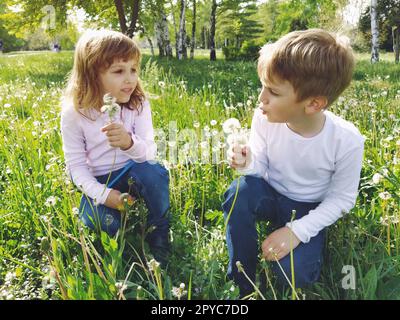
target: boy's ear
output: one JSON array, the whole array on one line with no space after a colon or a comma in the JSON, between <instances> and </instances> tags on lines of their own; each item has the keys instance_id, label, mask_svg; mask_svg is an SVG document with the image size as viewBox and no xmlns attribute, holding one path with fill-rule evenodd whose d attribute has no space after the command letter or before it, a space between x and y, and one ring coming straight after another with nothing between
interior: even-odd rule
<instances>
[{"instance_id":1,"label":"boy's ear","mask_svg":"<svg viewBox=\"0 0 400 320\"><path fill-rule=\"evenodd\" d=\"M323 96L316 96L318 97L314 97L310 98L308 103L305 108L305 112L308 114L312 114L320 112L327 106L328 102L328 101L327 97Z\"/></svg>"}]
</instances>

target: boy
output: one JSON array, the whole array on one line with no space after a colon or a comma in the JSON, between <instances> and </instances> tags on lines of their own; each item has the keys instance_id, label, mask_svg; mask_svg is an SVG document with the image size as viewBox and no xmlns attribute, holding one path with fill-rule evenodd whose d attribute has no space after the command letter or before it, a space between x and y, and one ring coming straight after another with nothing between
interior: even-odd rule
<instances>
[{"instance_id":1,"label":"boy","mask_svg":"<svg viewBox=\"0 0 400 320\"><path fill-rule=\"evenodd\" d=\"M254 283L257 259L257 242L256 219L268 220L278 228L262 242L262 256L272 262L272 269L280 286L287 286L292 279L290 257L291 247L293 251L295 287L305 287L318 280L321 268L325 229L353 207L356 200L363 155L364 139L354 125L326 110L350 84L354 67L354 59L351 48L344 39L320 29L309 30L291 32L273 44L266 45L261 49L258 64L258 74L262 84L262 89L259 98L260 106L254 113L248 146L228 149L228 162L243 175L233 182L224 195L224 217L228 220L226 237L229 256L228 277L238 285L242 297L254 292L254 288L236 266L239 260L247 274ZM296 215L292 221L292 211ZM281 265L286 275L281 272Z\"/></svg>"}]
</instances>

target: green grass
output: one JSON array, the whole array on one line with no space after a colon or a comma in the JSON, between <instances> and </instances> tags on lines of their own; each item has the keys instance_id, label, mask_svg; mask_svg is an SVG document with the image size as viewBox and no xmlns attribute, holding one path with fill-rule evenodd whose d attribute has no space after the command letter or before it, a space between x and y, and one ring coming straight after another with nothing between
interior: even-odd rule
<instances>
[{"instance_id":1,"label":"green grass","mask_svg":"<svg viewBox=\"0 0 400 320\"><path fill-rule=\"evenodd\" d=\"M170 168L173 254L168 270L150 269L145 261L136 258L143 250L148 261L147 248L141 243L141 224L145 216L145 209L139 204L130 210L126 232L113 239L81 228L76 212L81 195L66 176L59 126L59 99L73 60L72 52L46 53L0 55L0 299L62 299L136 299L178 299L172 293L173 288L185 284L183 299L223 299L237 297L238 291L225 277L228 259L223 231L224 225L221 208L223 193L236 175L222 160L217 163L167 164ZM358 62L352 85L332 108L334 112L355 123L367 139L358 201L351 213L329 228L321 280L312 287L297 294L300 298L311 299L400 299L399 239L399 195L400 183L399 172L400 66L385 58L383 62L372 66L367 55L358 55ZM229 117L236 117L244 124L250 125L252 110L257 100L259 83L254 62L209 62L206 53L192 61L162 60L144 55L141 77L151 100L155 128L161 129L167 134L170 121L174 121L182 134L184 128L195 129L199 143L208 137L201 129L207 127L221 131L221 123ZM352 265L356 272L356 288L346 290L342 288L343 266ZM269 287L262 294L269 299L291 299L291 292L277 292ZM266 236L267 225L261 223L259 227L260 239ZM383 178L377 185L371 181L375 173L381 173ZM270 275L269 266L263 263L258 271ZM384 200L378 196L387 191L391 198ZM217 125L211 126L210 120L217 120ZM119 288L124 285L128 286L125 292Z\"/></svg>"}]
</instances>

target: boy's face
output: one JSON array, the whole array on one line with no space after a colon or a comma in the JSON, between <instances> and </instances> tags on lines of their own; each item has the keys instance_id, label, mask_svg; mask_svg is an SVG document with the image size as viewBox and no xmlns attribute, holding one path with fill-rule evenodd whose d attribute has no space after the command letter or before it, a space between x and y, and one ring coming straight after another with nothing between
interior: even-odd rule
<instances>
[{"instance_id":1,"label":"boy's face","mask_svg":"<svg viewBox=\"0 0 400 320\"><path fill-rule=\"evenodd\" d=\"M277 81L273 84L262 81L263 86L259 98L259 107L267 118L269 122L282 123L287 123L302 119L305 115L305 108L307 101L303 101L297 102L297 97L293 87L288 81L282 80L284 81Z\"/></svg>"},{"instance_id":2,"label":"boy's face","mask_svg":"<svg viewBox=\"0 0 400 320\"><path fill-rule=\"evenodd\" d=\"M103 90L103 94L110 93L114 97L115 97L118 103L125 103L129 101L131 96L137 85L138 81L138 72L137 74L138 67L134 59L126 61L120 60L114 60L113 64L109 68L102 72L100 72L100 79L102 86Z\"/></svg>"}]
</instances>

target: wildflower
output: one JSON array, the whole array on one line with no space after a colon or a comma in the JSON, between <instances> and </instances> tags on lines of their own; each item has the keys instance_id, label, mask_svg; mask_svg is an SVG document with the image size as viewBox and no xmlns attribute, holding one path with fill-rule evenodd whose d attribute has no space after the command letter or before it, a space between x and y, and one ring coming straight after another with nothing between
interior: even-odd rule
<instances>
[{"instance_id":1,"label":"wildflower","mask_svg":"<svg viewBox=\"0 0 400 320\"><path fill-rule=\"evenodd\" d=\"M104 95L103 100L105 104L102 106L101 111L103 113L107 113L109 117L111 122L113 122L117 119L115 119L116 114L117 114L120 112L121 108L117 102L116 104L116 98L115 98L108 93Z\"/></svg>"},{"instance_id":2,"label":"wildflower","mask_svg":"<svg viewBox=\"0 0 400 320\"><path fill-rule=\"evenodd\" d=\"M128 204L130 206L132 206L134 202L133 196L132 198L129 194L130 193L122 193L119 197L120 201L121 201Z\"/></svg>"},{"instance_id":3,"label":"wildflower","mask_svg":"<svg viewBox=\"0 0 400 320\"><path fill-rule=\"evenodd\" d=\"M73 207L72 210L73 215L74 215L78 216L79 214L79 209L77 207Z\"/></svg>"},{"instance_id":4,"label":"wildflower","mask_svg":"<svg viewBox=\"0 0 400 320\"><path fill-rule=\"evenodd\" d=\"M184 297L187 293L187 292L185 289L184 291L185 285L184 283L181 283L179 287L173 287L171 291L173 296L178 298L179 301L183 295Z\"/></svg>"},{"instance_id":5,"label":"wildflower","mask_svg":"<svg viewBox=\"0 0 400 320\"><path fill-rule=\"evenodd\" d=\"M208 101L206 101L205 104L206 107L210 107L211 103Z\"/></svg>"},{"instance_id":6,"label":"wildflower","mask_svg":"<svg viewBox=\"0 0 400 320\"><path fill-rule=\"evenodd\" d=\"M227 120L223 123L223 130L226 134L230 134L237 130L241 128L241 125L239 121L235 118L231 118Z\"/></svg>"},{"instance_id":7,"label":"wildflower","mask_svg":"<svg viewBox=\"0 0 400 320\"><path fill-rule=\"evenodd\" d=\"M159 81L158 84L161 88L165 88L165 82L163 81Z\"/></svg>"},{"instance_id":8,"label":"wildflower","mask_svg":"<svg viewBox=\"0 0 400 320\"><path fill-rule=\"evenodd\" d=\"M8 272L5 277L5 282L11 283L16 277L16 273L14 272Z\"/></svg>"},{"instance_id":9,"label":"wildflower","mask_svg":"<svg viewBox=\"0 0 400 320\"><path fill-rule=\"evenodd\" d=\"M200 143L200 147L203 149L204 149L208 147L208 142L207 141L203 141Z\"/></svg>"},{"instance_id":10,"label":"wildflower","mask_svg":"<svg viewBox=\"0 0 400 320\"><path fill-rule=\"evenodd\" d=\"M57 202L58 198L53 196L49 196L51 197L48 197L45 203L46 206L49 207L54 206Z\"/></svg>"},{"instance_id":11,"label":"wildflower","mask_svg":"<svg viewBox=\"0 0 400 320\"><path fill-rule=\"evenodd\" d=\"M387 191L379 193L379 197L383 200L387 200L391 198L391 194L388 192Z\"/></svg>"},{"instance_id":12,"label":"wildflower","mask_svg":"<svg viewBox=\"0 0 400 320\"><path fill-rule=\"evenodd\" d=\"M115 287L118 289L119 293L123 293L127 288L127 285L122 282L117 282L116 284L115 282Z\"/></svg>"},{"instance_id":13,"label":"wildflower","mask_svg":"<svg viewBox=\"0 0 400 320\"><path fill-rule=\"evenodd\" d=\"M110 214L106 214L104 223L105 223L106 226L110 226L114 221L114 217ZM117 208L120 210L120 207Z\"/></svg>"},{"instance_id":14,"label":"wildflower","mask_svg":"<svg viewBox=\"0 0 400 320\"><path fill-rule=\"evenodd\" d=\"M383 177L381 174L377 173L375 173L372 178L373 184L379 184L380 180L381 181Z\"/></svg>"},{"instance_id":15,"label":"wildflower","mask_svg":"<svg viewBox=\"0 0 400 320\"><path fill-rule=\"evenodd\" d=\"M4 103L4 108L10 108L11 106L11 104L7 103L5 105Z\"/></svg>"},{"instance_id":16,"label":"wildflower","mask_svg":"<svg viewBox=\"0 0 400 320\"><path fill-rule=\"evenodd\" d=\"M160 264L159 262L154 259L151 259L147 264L150 271L155 271L159 268Z\"/></svg>"},{"instance_id":17,"label":"wildflower","mask_svg":"<svg viewBox=\"0 0 400 320\"><path fill-rule=\"evenodd\" d=\"M398 217L394 216L386 216L384 217L380 217L380 224L385 225L383 226L388 226L390 224L398 224L400 221Z\"/></svg>"},{"instance_id":18,"label":"wildflower","mask_svg":"<svg viewBox=\"0 0 400 320\"><path fill-rule=\"evenodd\" d=\"M239 132L232 134L227 137L227 141L228 145L233 146L239 146L243 148L247 143L248 141L247 134L245 130L240 130Z\"/></svg>"},{"instance_id":19,"label":"wildflower","mask_svg":"<svg viewBox=\"0 0 400 320\"><path fill-rule=\"evenodd\" d=\"M199 128L200 127L200 123L196 121L196 122L193 123L193 127L195 128Z\"/></svg>"},{"instance_id":20,"label":"wildflower","mask_svg":"<svg viewBox=\"0 0 400 320\"><path fill-rule=\"evenodd\" d=\"M236 261L236 265L239 272L243 272L244 271L243 266L240 261Z\"/></svg>"},{"instance_id":21,"label":"wildflower","mask_svg":"<svg viewBox=\"0 0 400 320\"><path fill-rule=\"evenodd\" d=\"M211 120L210 122L211 126L215 126L217 123L217 121L215 120Z\"/></svg>"}]
</instances>

